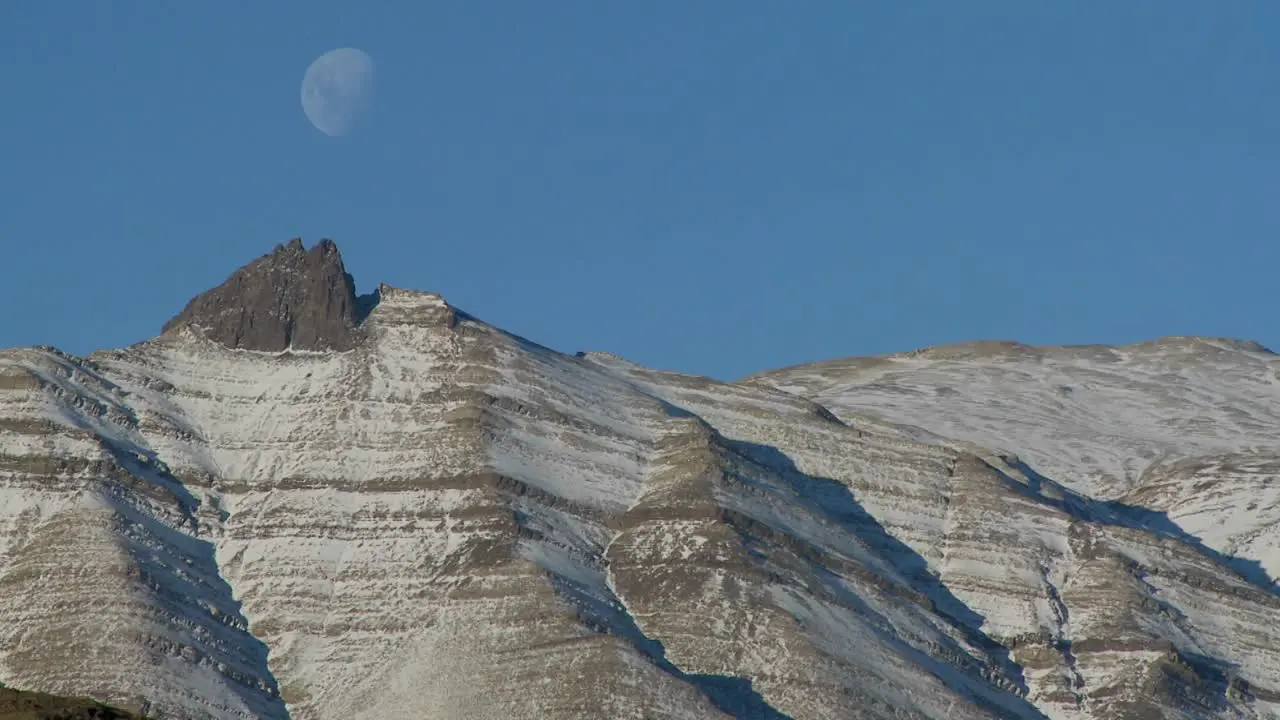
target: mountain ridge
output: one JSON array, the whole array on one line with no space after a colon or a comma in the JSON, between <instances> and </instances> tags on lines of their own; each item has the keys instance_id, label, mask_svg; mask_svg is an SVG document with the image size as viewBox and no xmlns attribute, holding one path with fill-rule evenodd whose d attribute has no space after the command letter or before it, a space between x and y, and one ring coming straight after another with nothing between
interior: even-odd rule
<instances>
[{"instance_id":1,"label":"mountain ridge","mask_svg":"<svg viewBox=\"0 0 1280 720\"><path fill-rule=\"evenodd\" d=\"M928 346L906 350L871 355L851 356L806 362L750 373L737 381L746 382L761 376L781 373L795 369L870 363L880 360L915 357L986 356L1014 355L1024 353L1035 355L1059 353L1113 352L1118 353L1153 350L1162 347L1185 347L1206 346L1215 350L1236 350L1273 356L1278 354L1259 342L1249 339L1225 337L1189 335L1168 335L1147 340L1118 344L1029 344L1007 339L987 339Z\"/></svg>"},{"instance_id":2,"label":"mountain ridge","mask_svg":"<svg viewBox=\"0 0 1280 720\"><path fill-rule=\"evenodd\" d=\"M1173 428L1206 451L1145 466L1146 479L1112 498L1103 479L1042 468L1034 452L1088 470L1082 457L948 403L1002 397L979 379L994 371L981 356L919 353L878 364L788 368L734 383L646 368L607 353L562 354L479 321L435 294L381 286L362 306L331 242L306 250L299 242L277 247L266 262L197 297L156 339L82 358L37 347L0 352L0 681L108 699L157 717L268 718L378 717L981 718L1277 717L1280 712L1280 597L1274 588L1271 486L1270 403L1242 399L1271 361L1243 360L1246 350L1118 364L1086 354L1066 396L1039 363L1004 369L1018 395L1079 408L1086 430L1111 398L1165 413L1179 402L1198 412L1220 397L1235 402L1232 443L1212 428ZM1190 532L1247 502L1210 503L1215 488L1259 500L1243 537ZM1096 441L1091 453L1150 440L1132 432ZM1016 429L1026 407L1005 404Z\"/></svg>"}]
</instances>

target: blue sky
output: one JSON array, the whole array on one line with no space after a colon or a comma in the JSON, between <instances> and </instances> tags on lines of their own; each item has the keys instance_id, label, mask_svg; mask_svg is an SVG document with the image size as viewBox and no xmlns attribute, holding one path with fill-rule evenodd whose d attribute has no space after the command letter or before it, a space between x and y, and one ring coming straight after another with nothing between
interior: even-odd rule
<instances>
[{"instance_id":1,"label":"blue sky","mask_svg":"<svg viewBox=\"0 0 1280 720\"><path fill-rule=\"evenodd\" d=\"M9 3L0 10L0 256L4 263L0 345L53 344L78 354L148 338L192 296L289 237L336 239L362 293L380 282L442 292L450 302L490 322L561 350L608 349L643 363L726 378L798 362L982 338L1010 338L1032 343L1129 342L1170 334L1234 335L1280 348L1280 42L1280 2L1130 2L724 2L575 0L454 3L316 1L259 3ZM333 139L310 127L299 105L299 82L312 58L343 45L364 49L377 63L375 111L355 134Z\"/></svg>"}]
</instances>

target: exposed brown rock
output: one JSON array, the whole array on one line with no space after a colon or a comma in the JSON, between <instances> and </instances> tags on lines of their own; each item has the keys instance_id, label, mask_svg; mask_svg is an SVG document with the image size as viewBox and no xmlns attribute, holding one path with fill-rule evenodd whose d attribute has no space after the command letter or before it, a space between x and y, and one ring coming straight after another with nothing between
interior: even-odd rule
<instances>
[{"instance_id":1,"label":"exposed brown rock","mask_svg":"<svg viewBox=\"0 0 1280 720\"><path fill-rule=\"evenodd\" d=\"M346 271L339 250L333 241L326 238L307 251L300 239L295 238L236 271L222 284L195 297L181 313L164 325L165 332L184 326L200 327L209 338L228 347L262 351L303 350L346 350L358 342L361 301L356 297L353 279Z\"/></svg>"},{"instance_id":2,"label":"exposed brown rock","mask_svg":"<svg viewBox=\"0 0 1280 720\"><path fill-rule=\"evenodd\" d=\"M0 720L129 720L135 716L120 710L103 705L92 700L80 698L69 698L41 693L19 691L8 688L0 687Z\"/></svg>"}]
</instances>

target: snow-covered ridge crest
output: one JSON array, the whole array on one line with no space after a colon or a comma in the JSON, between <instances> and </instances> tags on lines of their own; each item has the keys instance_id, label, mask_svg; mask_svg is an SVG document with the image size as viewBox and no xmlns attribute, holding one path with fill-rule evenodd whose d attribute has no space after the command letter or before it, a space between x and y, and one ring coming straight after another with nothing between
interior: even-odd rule
<instances>
[{"instance_id":1,"label":"snow-covered ridge crest","mask_svg":"<svg viewBox=\"0 0 1280 720\"><path fill-rule=\"evenodd\" d=\"M439 323L452 324L457 320L455 311L440 294L393 287L384 283L378 286L366 322L381 323Z\"/></svg>"},{"instance_id":2,"label":"snow-covered ridge crest","mask_svg":"<svg viewBox=\"0 0 1280 720\"><path fill-rule=\"evenodd\" d=\"M863 411L888 421L913 424L937 435L1015 451L1042 472L1089 493L1113 499L1136 488L1145 469L1162 458L1280 446L1280 358L1253 342L1179 337L1115 347L1097 346L1037 347L975 344L866 359L828 361L766 373L746 381L804 395L846 414ZM998 346L998 360L979 351Z\"/></svg>"},{"instance_id":3,"label":"snow-covered ridge crest","mask_svg":"<svg viewBox=\"0 0 1280 720\"><path fill-rule=\"evenodd\" d=\"M792 373L803 369L808 372L824 369L853 368L866 368L897 360L917 359L941 361L945 360L986 359L994 361L1018 360L1075 359L1091 358L1095 363L1121 362L1131 354L1137 356L1163 354L1175 357L1229 353L1237 352L1264 359L1277 357L1275 352L1254 340L1219 337L1193 336L1168 336L1122 345L1085 344L1069 345L1031 345L1012 340L983 340L924 347L907 351L871 356L862 356L819 361L755 374L743 381Z\"/></svg>"}]
</instances>

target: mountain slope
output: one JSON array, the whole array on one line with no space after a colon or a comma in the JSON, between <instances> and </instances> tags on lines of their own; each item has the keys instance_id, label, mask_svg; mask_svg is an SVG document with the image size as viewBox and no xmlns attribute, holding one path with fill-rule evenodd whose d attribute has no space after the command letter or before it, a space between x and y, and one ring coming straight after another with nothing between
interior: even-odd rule
<instances>
[{"instance_id":1,"label":"mountain slope","mask_svg":"<svg viewBox=\"0 0 1280 720\"><path fill-rule=\"evenodd\" d=\"M645 369L604 354L563 355L488 326L433 295L381 286L373 297L356 298L335 247L290 245L234 273L227 284L199 297L153 341L80 359L46 348L0 351L0 679L31 687L109 699L158 717L233 718L598 718L964 718L1275 717L1280 711L1280 597L1225 552L1150 519L1147 507L1093 499L1000 453L798 397L805 389L774 378L735 384Z\"/></svg>"},{"instance_id":2,"label":"mountain slope","mask_svg":"<svg viewBox=\"0 0 1280 720\"><path fill-rule=\"evenodd\" d=\"M1219 552L1254 561L1273 578L1280 574L1280 489L1275 485L1280 457L1280 357L1255 343L1207 338L1167 338L1123 347L1036 347L992 342L933 348L890 356L831 361L770 372L749 380L748 384L784 390L817 400L841 416L863 414L912 427L917 436L933 442L955 440L1015 453L1037 472L1089 496L1126 503L1166 514L1171 522Z\"/></svg>"}]
</instances>

